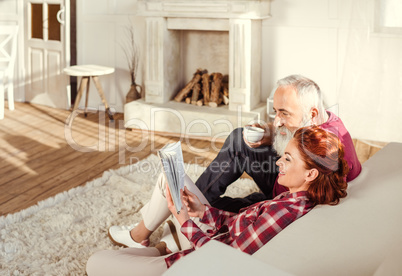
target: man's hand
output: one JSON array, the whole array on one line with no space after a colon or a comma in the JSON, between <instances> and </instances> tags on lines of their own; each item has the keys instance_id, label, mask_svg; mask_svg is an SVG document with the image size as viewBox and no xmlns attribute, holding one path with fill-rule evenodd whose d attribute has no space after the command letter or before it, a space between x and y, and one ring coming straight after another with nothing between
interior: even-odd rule
<instances>
[{"instance_id":1,"label":"man's hand","mask_svg":"<svg viewBox=\"0 0 402 276\"><path fill-rule=\"evenodd\" d=\"M259 141L255 143L248 142L244 134L244 130L243 133L243 137L244 141L248 146L252 148L256 148L261 146L265 146L272 145L273 141L274 133L274 127L272 123L268 123L264 125L261 125L257 123L253 124L250 126L257 127L264 129L264 134L263 138Z\"/></svg>"}]
</instances>

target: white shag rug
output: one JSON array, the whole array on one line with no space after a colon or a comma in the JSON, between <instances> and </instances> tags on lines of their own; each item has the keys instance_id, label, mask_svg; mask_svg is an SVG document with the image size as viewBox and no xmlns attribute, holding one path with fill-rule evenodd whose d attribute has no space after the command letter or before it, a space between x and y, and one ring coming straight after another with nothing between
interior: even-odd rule
<instances>
[{"instance_id":1,"label":"white shag rug","mask_svg":"<svg viewBox=\"0 0 402 276\"><path fill-rule=\"evenodd\" d=\"M156 179L160 172L160 162L157 156L151 154L149 157L135 164L104 172L103 176L84 185L59 194L17 213L0 217L0 275L85 275L85 265L90 255L99 250L108 249L120 249L111 243L107 235L108 228L112 225L130 225L141 220L138 210L150 199ZM227 189L226 195L237 196L241 197L258 190L252 180L246 179L240 179ZM205 168L194 164L185 165L187 173L194 182ZM151 244L158 243L162 230L160 227L151 237Z\"/></svg>"}]
</instances>

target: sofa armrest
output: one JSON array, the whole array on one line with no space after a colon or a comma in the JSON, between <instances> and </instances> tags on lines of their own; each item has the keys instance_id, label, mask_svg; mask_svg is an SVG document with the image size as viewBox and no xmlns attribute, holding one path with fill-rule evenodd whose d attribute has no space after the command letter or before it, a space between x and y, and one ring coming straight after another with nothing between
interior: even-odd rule
<instances>
[{"instance_id":1,"label":"sofa armrest","mask_svg":"<svg viewBox=\"0 0 402 276\"><path fill-rule=\"evenodd\" d=\"M195 276L216 275L261 275L262 273L265 275L288 276L292 275L263 262L258 260L247 254L227 245L217 241L212 240L195 251L181 259L170 268L162 275L166 276L189 275Z\"/></svg>"}]
</instances>

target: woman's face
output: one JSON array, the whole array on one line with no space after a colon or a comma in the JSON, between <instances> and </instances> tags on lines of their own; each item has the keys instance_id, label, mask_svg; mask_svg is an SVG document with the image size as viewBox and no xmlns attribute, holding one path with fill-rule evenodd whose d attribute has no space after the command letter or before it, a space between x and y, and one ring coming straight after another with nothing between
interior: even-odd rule
<instances>
[{"instance_id":1,"label":"woman's face","mask_svg":"<svg viewBox=\"0 0 402 276\"><path fill-rule=\"evenodd\" d=\"M276 163L279 167L278 183L288 188L291 193L299 191L307 191L311 178L312 170L306 170L304 161L301 158L300 154L296 146L294 138L293 140L292 138L286 147L284 155L279 159Z\"/></svg>"}]
</instances>

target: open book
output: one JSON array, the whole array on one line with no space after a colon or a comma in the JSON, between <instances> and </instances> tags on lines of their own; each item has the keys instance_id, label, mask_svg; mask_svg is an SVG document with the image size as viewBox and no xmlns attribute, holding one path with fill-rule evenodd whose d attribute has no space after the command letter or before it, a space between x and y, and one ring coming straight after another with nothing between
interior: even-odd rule
<instances>
[{"instance_id":1,"label":"open book","mask_svg":"<svg viewBox=\"0 0 402 276\"><path fill-rule=\"evenodd\" d=\"M183 159L182 150L180 141L168 144L158 151L158 155L161 160L163 170L167 180L173 202L175 206L177 213L181 210L182 204L180 197L180 189L184 189L184 179L185 173Z\"/></svg>"}]
</instances>

